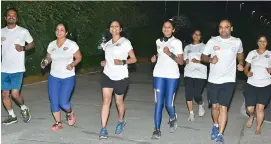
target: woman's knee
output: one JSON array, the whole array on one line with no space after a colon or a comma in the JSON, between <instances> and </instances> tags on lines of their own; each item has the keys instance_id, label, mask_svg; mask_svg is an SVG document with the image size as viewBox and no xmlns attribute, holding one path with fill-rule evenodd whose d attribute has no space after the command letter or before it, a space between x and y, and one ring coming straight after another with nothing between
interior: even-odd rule
<instances>
[{"instance_id":1,"label":"woman's knee","mask_svg":"<svg viewBox=\"0 0 271 144\"><path fill-rule=\"evenodd\" d=\"M212 109L215 110L220 110L220 108L219 104L212 104Z\"/></svg>"},{"instance_id":2,"label":"woman's knee","mask_svg":"<svg viewBox=\"0 0 271 144\"><path fill-rule=\"evenodd\" d=\"M51 102L50 104L51 108L51 111L54 112L59 112L60 110L60 105L59 104L55 102Z\"/></svg>"},{"instance_id":3,"label":"woman's knee","mask_svg":"<svg viewBox=\"0 0 271 144\"><path fill-rule=\"evenodd\" d=\"M116 96L116 103L118 106L123 105L124 105L123 96Z\"/></svg>"},{"instance_id":4,"label":"woman's knee","mask_svg":"<svg viewBox=\"0 0 271 144\"><path fill-rule=\"evenodd\" d=\"M72 109L71 108L71 105L69 101L63 102L64 101L60 101L60 104L59 104L61 108L62 108L67 111L68 110Z\"/></svg>"}]
</instances>

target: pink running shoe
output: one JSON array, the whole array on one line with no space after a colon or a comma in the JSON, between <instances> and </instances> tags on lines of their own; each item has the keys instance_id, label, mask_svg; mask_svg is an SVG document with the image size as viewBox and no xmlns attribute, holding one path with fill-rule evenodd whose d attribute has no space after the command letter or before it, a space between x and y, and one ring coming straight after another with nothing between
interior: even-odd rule
<instances>
[{"instance_id":1,"label":"pink running shoe","mask_svg":"<svg viewBox=\"0 0 271 144\"><path fill-rule=\"evenodd\" d=\"M53 132L54 131L58 131L62 129L63 127L61 122L56 122L52 127Z\"/></svg>"},{"instance_id":2,"label":"pink running shoe","mask_svg":"<svg viewBox=\"0 0 271 144\"><path fill-rule=\"evenodd\" d=\"M75 124L76 120L73 112L69 113L67 113L66 117L69 125L72 126Z\"/></svg>"}]
</instances>

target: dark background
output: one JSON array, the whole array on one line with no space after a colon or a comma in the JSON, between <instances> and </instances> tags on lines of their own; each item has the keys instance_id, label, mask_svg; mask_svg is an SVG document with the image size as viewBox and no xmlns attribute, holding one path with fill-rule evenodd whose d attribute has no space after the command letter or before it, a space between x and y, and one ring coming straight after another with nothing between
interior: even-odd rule
<instances>
[{"instance_id":1,"label":"dark background","mask_svg":"<svg viewBox=\"0 0 271 144\"><path fill-rule=\"evenodd\" d=\"M69 38L77 42L83 54L83 59L77 69L87 69L91 67L99 66L99 62L103 59L103 52L97 48L102 37L108 27L108 22L112 19L118 18L124 23L127 36L131 41L138 58L150 58L156 51L155 40L162 36L161 29L164 20L180 15L179 20L181 27L178 27L178 32L174 35L181 40L185 45L191 43L191 34L194 27L202 30L204 44L209 40L211 36L216 36L218 33L218 24L221 19L227 18L232 21L234 30L232 35L236 37L240 37L243 43L244 49L246 54L251 50L257 48L256 42L259 35L264 34L270 38L271 30L271 23L267 26L267 22L271 22L271 8L271 2L237 2L229 1L217 2L213 1L207 2L179 2L175 1L167 2L163 1L155 2L151 1L143 2L110 2L94 1L69 2L65 1L61 2L40 2L36 1L14 2L2 1L1 8L1 17L2 23L1 27L5 27L5 22L4 18L6 9L12 7L18 9L19 21L18 25L28 29L33 37L36 44L35 50L27 53L26 62L26 75L39 75L45 72L40 69L40 61L46 54L46 50L49 42L55 40L55 28L58 22L63 22L68 23L69 31ZM244 77L242 73L237 73L242 80Z\"/></svg>"}]
</instances>

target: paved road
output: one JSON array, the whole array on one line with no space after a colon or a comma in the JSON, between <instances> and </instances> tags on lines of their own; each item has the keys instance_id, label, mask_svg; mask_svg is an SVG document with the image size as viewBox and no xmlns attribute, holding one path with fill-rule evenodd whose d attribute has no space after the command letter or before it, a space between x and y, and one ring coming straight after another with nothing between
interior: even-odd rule
<instances>
[{"instance_id":1,"label":"paved road","mask_svg":"<svg viewBox=\"0 0 271 144\"><path fill-rule=\"evenodd\" d=\"M115 127L118 119L116 107L115 103L112 103L110 118L108 124L109 138L105 140L99 140L98 137L100 129L101 92L99 83L100 77L99 73L78 76L75 91L72 99L72 103L77 120L76 125L72 127L68 126L65 122L63 131L53 132L50 129L54 121L50 111L49 102L47 92L47 82L23 87L22 93L25 98L26 103L30 108L32 116L31 122L27 124L22 122L22 118L19 114L19 108L14 106L15 111L18 116L19 123L7 126L2 125L2 144L210 144L214 143L210 138L209 134L212 126L210 112L207 108L207 114L202 118L196 117L195 122L187 122L188 115L184 99L184 93L183 80L181 79L177 95L175 101L176 109L178 116L178 129L174 134L169 134L168 115L165 109L163 112L163 119L161 127L162 133L162 138L158 140L150 140L153 130L153 120L154 98L152 88L152 78L149 66L145 64L141 64L136 73L131 73L130 78L131 83L125 101L127 112L126 111L127 125L124 134L120 136L114 134ZM255 125L250 129L245 127L247 117L240 113L240 109L243 103L242 84L238 84L234 96L229 112L229 121L224 135L227 144L270 144L271 140L270 136L271 130L271 125L264 122L262 136L254 136ZM2 119L6 117L7 113L2 106L1 114ZM206 104L206 89L203 94ZM197 109L194 110L197 114ZM65 116L63 112L63 118Z\"/></svg>"}]
</instances>

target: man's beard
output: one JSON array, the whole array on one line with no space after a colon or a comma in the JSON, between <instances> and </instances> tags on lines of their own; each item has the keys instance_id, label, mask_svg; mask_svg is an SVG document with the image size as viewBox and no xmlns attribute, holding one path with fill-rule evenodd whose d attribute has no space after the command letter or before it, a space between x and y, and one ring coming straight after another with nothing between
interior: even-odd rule
<instances>
[{"instance_id":1,"label":"man's beard","mask_svg":"<svg viewBox=\"0 0 271 144\"><path fill-rule=\"evenodd\" d=\"M225 33L220 35L222 38L229 38L230 36L230 34L228 34Z\"/></svg>"},{"instance_id":2,"label":"man's beard","mask_svg":"<svg viewBox=\"0 0 271 144\"><path fill-rule=\"evenodd\" d=\"M16 24L16 20L9 21L8 19L7 23L8 25L12 25Z\"/></svg>"}]
</instances>

